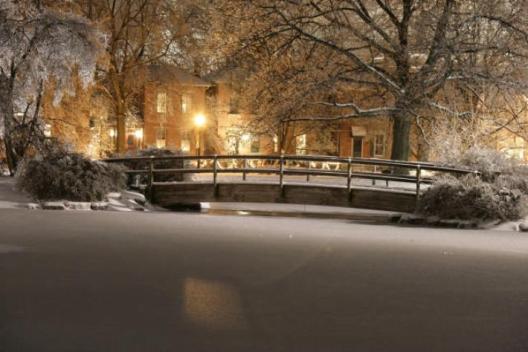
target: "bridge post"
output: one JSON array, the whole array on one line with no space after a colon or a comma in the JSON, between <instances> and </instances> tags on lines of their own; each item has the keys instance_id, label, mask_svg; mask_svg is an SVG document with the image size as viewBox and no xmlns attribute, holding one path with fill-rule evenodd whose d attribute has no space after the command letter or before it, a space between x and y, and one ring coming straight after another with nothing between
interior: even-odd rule
<instances>
[{"instance_id":1,"label":"bridge post","mask_svg":"<svg viewBox=\"0 0 528 352\"><path fill-rule=\"evenodd\" d=\"M242 174L243 178L243 181L246 181L246 176L247 162L247 158L244 158L243 161L243 170Z\"/></svg>"},{"instance_id":2,"label":"bridge post","mask_svg":"<svg viewBox=\"0 0 528 352\"><path fill-rule=\"evenodd\" d=\"M215 197L217 194L217 183L218 169L217 171L218 165L218 158L216 154L215 153L213 160L213 181L214 191Z\"/></svg>"},{"instance_id":3,"label":"bridge post","mask_svg":"<svg viewBox=\"0 0 528 352\"><path fill-rule=\"evenodd\" d=\"M309 173L311 169L311 161L306 162L308 163L308 168L307 166L308 172L306 176L306 181L309 182L310 180L310 173Z\"/></svg>"},{"instance_id":4,"label":"bridge post","mask_svg":"<svg viewBox=\"0 0 528 352\"><path fill-rule=\"evenodd\" d=\"M215 153L213 160L213 183L216 188L217 182L217 178L218 170L217 172L218 163L217 156Z\"/></svg>"},{"instance_id":5,"label":"bridge post","mask_svg":"<svg viewBox=\"0 0 528 352\"><path fill-rule=\"evenodd\" d=\"M348 160L347 169L347 189L350 194L351 188L352 170L352 160L349 156Z\"/></svg>"},{"instance_id":6,"label":"bridge post","mask_svg":"<svg viewBox=\"0 0 528 352\"><path fill-rule=\"evenodd\" d=\"M152 200L153 193L154 173L154 156L150 156L149 163L148 175L146 195L149 200Z\"/></svg>"},{"instance_id":7,"label":"bridge post","mask_svg":"<svg viewBox=\"0 0 528 352\"><path fill-rule=\"evenodd\" d=\"M421 165L417 165L416 170L416 195L418 198L420 194L421 178Z\"/></svg>"},{"instance_id":8,"label":"bridge post","mask_svg":"<svg viewBox=\"0 0 528 352\"><path fill-rule=\"evenodd\" d=\"M284 156L282 153L280 156L279 173L279 182L281 190L282 193L283 187L284 169Z\"/></svg>"}]
</instances>

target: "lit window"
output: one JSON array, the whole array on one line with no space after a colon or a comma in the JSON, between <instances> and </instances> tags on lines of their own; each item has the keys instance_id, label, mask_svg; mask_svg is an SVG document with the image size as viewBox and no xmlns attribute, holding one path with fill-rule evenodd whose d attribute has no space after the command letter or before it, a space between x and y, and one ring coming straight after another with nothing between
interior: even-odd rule
<instances>
[{"instance_id":1,"label":"lit window","mask_svg":"<svg viewBox=\"0 0 528 352\"><path fill-rule=\"evenodd\" d=\"M191 148L190 149L191 143L189 139L183 139L181 142L181 150L184 152L190 152Z\"/></svg>"},{"instance_id":2,"label":"lit window","mask_svg":"<svg viewBox=\"0 0 528 352\"><path fill-rule=\"evenodd\" d=\"M191 110L191 96L187 94L183 94L181 98L181 112L184 113L189 113Z\"/></svg>"},{"instance_id":3,"label":"lit window","mask_svg":"<svg viewBox=\"0 0 528 352\"><path fill-rule=\"evenodd\" d=\"M374 155L377 156L383 156L385 151L385 135L380 134L382 135L377 135L375 136Z\"/></svg>"},{"instance_id":4,"label":"lit window","mask_svg":"<svg viewBox=\"0 0 528 352\"><path fill-rule=\"evenodd\" d=\"M227 154L230 155L234 155L239 154L239 150L241 142L241 138L239 129L234 128L233 129L229 129L226 134L225 145Z\"/></svg>"},{"instance_id":5,"label":"lit window","mask_svg":"<svg viewBox=\"0 0 528 352\"><path fill-rule=\"evenodd\" d=\"M46 123L44 127L43 133L45 137L50 138L52 134L52 128L51 124L47 123Z\"/></svg>"},{"instance_id":6,"label":"lit window","mask_svg":"<svg viewBox=\"0 0 528 352\"><path fill-rule=\"evenodd\" d=\"M164 148L166 145L166 128L164 127L160 127L156 128L156 147L159 148Z\"/></svg>"},{"instance_id":7,"label":"lit window","mask_svg":"<svg viewBox=\"0 0 528 352\"><path fill-rule=\"evenodd\" d=\"M273 138L273 151L277 153L278 151L279 153L279 139L277 135L274 135Z\"/></svg>"},{"instance_id":8,"label":"lit window","mask_svg":"<svg viewBox=\"0 0 528 352\"><path fill-rule=\"evenodd\" d=\"M166 113L167 111L167 93L165 92L158 92L157 97L157 112L160 113Z\"/></svg>"},{"instance_id":9,"label":"lit window","mask_svg":"<svg viewBox=\"0 0 528 352\"><path fill-rule=\"evenodd\" d=\"M260 138L258 137L254 137L252 140L250 148L252 154L253 153L259 153L260 151Z\"/></svg>"},{"instance_id":10,"label":"lit window","mask_svg":"<svg viewBox=\"0 0 528 352\"><path fill-rule=\"evenodd\" d=\"M300 155L304 155L306 154L307 142L306 134L303 134L296 137L296 154Z\"/></svg>"}]
</instances>

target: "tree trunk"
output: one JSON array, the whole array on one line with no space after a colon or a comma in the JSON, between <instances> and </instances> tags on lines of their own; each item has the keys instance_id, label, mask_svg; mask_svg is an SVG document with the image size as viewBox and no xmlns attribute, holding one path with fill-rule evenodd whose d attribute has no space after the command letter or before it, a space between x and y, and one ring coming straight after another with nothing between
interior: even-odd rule
<instances>
[{"instance_id":1,"label":"tree trunk","mask_svg":"<svg viewBox=\"0 0 528 352\"><path fill-rule=\"evenodd\" d=\"M14 153L13 148L12 142L10 137L6 135L5 137L4 135L4 144L6 155L6 159L10 175L10 176L14 176L19 161L17 155Z\"/></svg>"},{"instance_id":2,"label":"tree trunk","mask_svg":"<svg viewBox=\"0 0 528 352\"><path fill-rule=\"evenodd\" d=\"M398 160L407 161L409 157L410 151L410 136L411 122L412 120L410 116L404 112L398 112L392 116L393 120L393 136L392 145L391 160Z\"/></svg>"},{"instance_id":3,"label":"tree trunk","mask_svg":"<svg viewBox=\"0 0 528 352\"><path fill-rule=\"evenodd\" d=\"M117 142L117 146L116 144L117 153L121 154L126 152L127 148L126 147L126 117L124 112L118 112L116 116L116 120Z\"/></svg>"},{"instance_id":4,"label":"tree trunk","mask_svg":"<svg viewBox=\"0 0 528 352\"><path fill-rule=\"evenodd\" d=\"M15 151L11 137L14 114L13 103L13 81L5 76L0 78L0 92L2 95L0 99L0 116L3 116L4 128L4 133L3 140L5 149L7 164L11 175L14 175L19 162L19 158Z\"/></svg>"}]
</instances>

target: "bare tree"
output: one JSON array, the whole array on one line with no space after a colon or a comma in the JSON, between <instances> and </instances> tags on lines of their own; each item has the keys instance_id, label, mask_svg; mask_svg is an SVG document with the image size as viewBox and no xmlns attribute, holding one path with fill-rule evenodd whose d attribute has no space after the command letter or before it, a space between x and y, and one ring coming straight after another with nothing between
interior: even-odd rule
<instances>
[{"instance_id":1,"label":"bare tree","mask_svg":"<svg viewBox=\"0 0 528 352\"><path fill-rule=\"evenodd\" d=\"M124 152L126 148L126 123L128 117L137 117L140 107L141 93L147 66L161 61L170 62L191 69L196 60L188 54L204 36L201 30L204 24L199 2L187 1L153 0L76 0L85 16L98 23L103 31L107 33L109 42L107 48L108 65L98 71L99 92L107 98L116 122L117 132L117 152Z\"/></svg>"},{"instance_id":2,"label":"bare tree","mask_svg":"<svg viewBox=\"0 0 528 352\"><path fill-rule=\"evenodd\" d=\"M440 0L436 1L410 0L389 1L383 0L248 1L240 0L220 4L223 15L230 18L242 34L238 39L238 51L250 56L258 71L262 57L275 76L267 82L271 84L295 87L282 93L284 110L276 115L283 121L318 121L387 116L393 121L393 133L392 158L406 160L409 155L409 137L412 124L432 111L464 116L476 97L470 97L460 111L450 111L444 98L452 96L441 91L461 89L471 91L472 87L493 85L501 89L507 87L521 91L525 89L524 81L526 74L528 1L524 0L500 0L470 1ZM314 114L313 104L333 109L333 113Z\"/></svg>"},{"instance_id":3,"label":"bare tree","mask_svg":"<svg viewBox=\"0 0 528 352\"><path fill-rule=\"evenodd\" d=\"M54 11L37 1L0 0L0 117L3 121L2 133L9 170L13 173L35 131L44 88L50 80L54 81L54 100L57 104L61 99L63 94L73 88L72 77L77 74L85 86L91 82L100 48L104 45L103 39L87 20L71 13ZM19 133L23 130L30 132Z\"/></svg>"}]
</instances>

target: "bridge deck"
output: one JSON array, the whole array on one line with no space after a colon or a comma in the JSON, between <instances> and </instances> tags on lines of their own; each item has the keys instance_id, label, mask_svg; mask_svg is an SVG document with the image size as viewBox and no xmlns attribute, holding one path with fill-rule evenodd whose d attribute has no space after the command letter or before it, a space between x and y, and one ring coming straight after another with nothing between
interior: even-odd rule
<instances>
[{"instance_id":1,"label":"bridge deck","mask_svg":"<svg viewBox=\"0 0 528 352\"><path fill-rule=\"evenodd\" d=\"M376 179L373 180L361 178L351 178L351 184L356 187L362 187L384 189L390 189L403 191L416 192L416 184L412 182L388 181ZM308 182L306 176L294 175L284 176L284 182L289 183L338 187L347 187L347 179L342 177L322 176L311 176ZM264 175L247 173L245 182L260 183L279 183L279 175ZM243 179L242 173L235 173L231 174L219 174L217 177L217 182L222 183L241 183ZM203 182L201 183L213 182L213 173L201 173L199 174L192 174L191 179L194 182ZM423 184L422 189L428 188L430 184Z\"/></svg>"}]
</instances>

